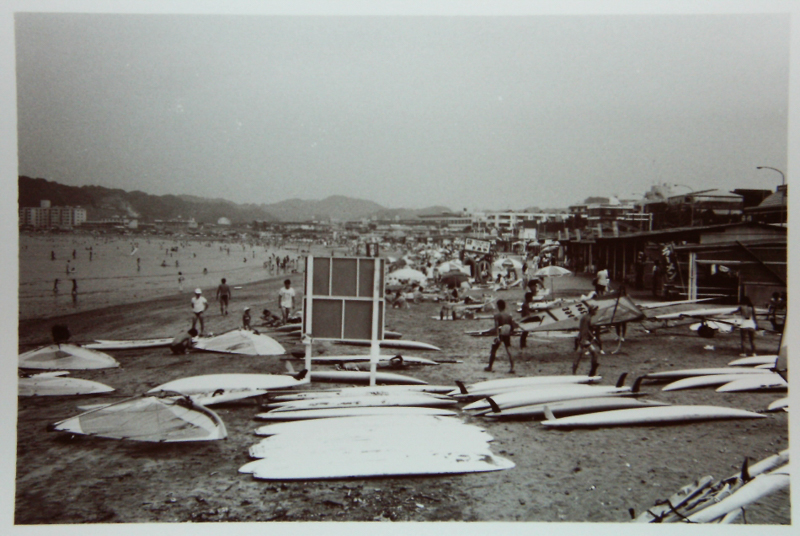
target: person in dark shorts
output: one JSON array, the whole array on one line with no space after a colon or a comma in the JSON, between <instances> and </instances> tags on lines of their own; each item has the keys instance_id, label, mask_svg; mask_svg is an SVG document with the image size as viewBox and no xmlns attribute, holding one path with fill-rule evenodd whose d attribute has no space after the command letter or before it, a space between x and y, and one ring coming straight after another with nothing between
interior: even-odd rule
<instances>
[{"instance_id":1,"label":"person in dark shorts","mask_svg":"<svg viewBox=\"0 0 800 536\"><path fill-rule=\"evenodd\" d=\"M513 357L510 349L511 341L511 335L514 329L519 327L510 314L505 312L506 306L505 300L500 299L497 303L498 312L494 316L496 337L493 342L490 352L489 364L484 371L492 371L493 366L497 351L502 343L509 358L510 366L509 373L514 373L514 366Z\"/></svg>"},{"instance_id":2,"label":"person in dark shorts","mask_svg":"<svg viewBox=\"0 0 800 536\"><path fill-rule=\"evenodd\" d=\"M227 284L225 278L221 278L221 284L217 287L216 297L220 304L221 315L228 315L228 307L231 295L232 295L230 287Z\"/></svg>"},{"instance_id":3,"label":"person in dark shorts","mask_svg":"<svg viewBox=\"0 0 800 536\"><path fill-rule=\"evenodd\" d=\"M193 338L197 336L198 332L194 327L185 332L181 332L175 337L170 345L171 352L175 355L182 355L187 353L194 345Z\"/></svg>"}]
</instances>

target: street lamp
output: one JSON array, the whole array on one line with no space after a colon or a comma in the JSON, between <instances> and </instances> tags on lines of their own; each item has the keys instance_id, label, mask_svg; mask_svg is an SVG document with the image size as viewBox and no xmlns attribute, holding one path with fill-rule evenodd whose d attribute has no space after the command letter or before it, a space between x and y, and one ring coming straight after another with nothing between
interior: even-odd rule
<instances>
[{"instance_id":1,"label":"street lamp","mask_svg":"<svg viewBox=\"0 0 800 536\"><path fill-rule=\"evenodd\" d=\"M782 185L785 185L785 174L780 170L776 168L767 166L759 166L755 169L759 170L764 169L768 169L776 171L781 174L782 178Z\"/></svg>"}]
</instances>

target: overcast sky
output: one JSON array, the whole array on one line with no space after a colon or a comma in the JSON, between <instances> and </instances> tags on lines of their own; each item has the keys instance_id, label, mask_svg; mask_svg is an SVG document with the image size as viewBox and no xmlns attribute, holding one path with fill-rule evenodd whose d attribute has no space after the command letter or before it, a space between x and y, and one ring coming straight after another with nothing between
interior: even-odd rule
<instances>
[{"instance_id":1,"label":"overcast sky","mask_svg":"<svg viewBox=\"0 0 800 536\"><path fill-rule=\"evenodd\" d=\"M785 14L520 16L509 17L411 16L270 16L17 13L15 25L17 83L19 174L75 185L99 185L158 194L191 194L240 202L271 203L289 198L318 199L337 194L372 200L388 207L420 208L440 203L454 209L519 209L530 206L563 207L593 195L642 193L656 183L678 183L697 189L775 188L781 175L756 166L772 166L786 171L789 80L789 16Z\"/></svg>"}]
</instances>

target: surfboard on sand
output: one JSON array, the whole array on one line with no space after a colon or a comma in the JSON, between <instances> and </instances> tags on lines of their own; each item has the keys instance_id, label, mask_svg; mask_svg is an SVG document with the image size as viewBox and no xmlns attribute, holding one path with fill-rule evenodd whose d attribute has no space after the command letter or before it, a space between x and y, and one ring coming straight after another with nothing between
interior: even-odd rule
<instances>
[{"instance_id":1,"label":"surfboard on sand","mask_svg":"<svg viewBox=\"0 0 800 536\"><path fill-rule=\"evenodd\" d=\"M285 389L309 383L309 381L305 370L294 376L289 375L237 373L201 375L178 379L150 389L147 393L155 393L161 391L167 392L171 391L188 395L204 393L212 393L217 390L249 389L266 391L276 389Z\"/></svg>"},{"instance_id":2,"label":"surfboard on sand","mask_svg":"<svg viewBox=\"0 0 800 536\"><path fill-rule=\"evenodd\" d=\"M370 371L327 371L313 370L310 374L310 378L312 382L360 383L370 383ZM393 373L381 372L376 372L376 384L425 384L428 382L408 376Z\"/></svg>"},{"instance_id":3,"label":"surfboard on sand","mask_svg":"<svg viewBox=\"0 0 800 536\"><path fill-rule=\"evenodd\" d=\"M388 395L398 393L407 393L420 392L440 394L445 394L450 390L450 386L425 384L423 385L396 384L391 385L347 387L336 389L297 391L276 393L270 395L270 401L279 402L311 399L318 398L345 397L369 395Z\"/></svg>"},{"instance_id":4,"label":"surfboard on sand","mask_svg":"<svg viewBox=\"0 0 800 536\"><path fill-rule=\"evenodd\" d=\"M114 340L96 339L95 342L83 345L84 348L99 350L122 350L167 347L172 343L173 338L158 338L154 339L138 339Z\"/></svg>"},{"instance_id":5,"label":"surfboard on sand","mask_svg":"<svg viewBox=\"0 0 800 536\"><path fill-rule=\"evenodd\" d=\"M577 384L563 384L531 389L513 391L499 394L492 397L474 402L463 407L467 411L476 411L478 416L492 411L497 412L497 408L503 411L513 408L556 401L627 395L632 394L630 387L592 386Z\"/></svg>"},{"instance_id":6,"label":"surfboard on sand","mask_svg":"<svg viewBox=\"0 0 800 536\"><path fill-rule=\"evenodd\" d=\"M500 411L484 413L483 417L498 419L545 419L544 407L548 407L555 416L560 417L620 409L663 406L669 405L668 403L624 397L613 396L611 397L600 397L568 400L518 407Z\"/></svg>"},{"instance_id":7,"label":"surfboard on sand","mask_svg":"<svg viewBox=\"0 0 800 536\"><path fill-rule=\"evenodd\" d=\"M109 438L153 442L182 442L224 439L227 435L224 424L216 413L202 406L193 404L183 397L173 398L160 398L151 396L134 398L98 408L50 425L47 430Z\"/></svg>"},{"instance_id":8,"label":"surfboard on sand","mask_svg":"<svg viewBox=\"0 0 800 536\"><path fill-rule=\"evenodd\" d=\"M395 339L387 340L385 339L380 341L379 346L382 348L403 349L410 350L418 350L441 351L441 348L427 343L400 339ZM361 346L370 346L372 342L364 340L358 340L344 339L335 341L335 344Z\"/></svg>"},{"instance_id":9,"label":"surfboard on sand","mask_svg":"<svg viewBox=\"0 0 800 536\"><path fill-rule=\"evenodd\" d=\"M603 377L599 376L570 375L554 375L550 376L534 376L507 378L474 383L466 386L462 382L456 381L458 388L448 393L453 396L460 395L476 396L481 395L485 396L513 388L552 384L573 384L596 383Z\"/></svg>"},{"instance_id":10,"label":"surfboard on sand","mask_svg":"<svg viewBox=\"0 0 800 536\"><path fill-rule=\"evenodd\" d=\"M30 377L18 379L18 396L68 396L94 394L113 392L114 388L98 382L82 379L57 376L42 376L38 375Z\"/></svg>"},{"instance_id":11,"label":"surfboard on sand","mask_svg":"<svg viewBox=\"0 0 800 536\"><path fill-rule=\"evenodd\" d=\"M334 417L323 419L302 420L279 422L265 425L256 429L255 434L259 436L268 436L280 434L297 434L301 435L316 434L326 437L341 435L349 436L352 430L358 429L383 430L391 430L403 428L410 426L425 434L429 434L428 428L433 426L435 430L445 433L452 429L459 429L464 424L460 420L452 416L418 415L401 414L397 415L371 415Z\"/></svg>"},{"instance_id":12,"label":"surfboard on sand","mask_svg":"<svg viewBox=\"0 0 800 536\"><path fill-rule=\"evenodd\" d=\"M728 363L728 366L753 366L769 364L773 365L776 363L778 356L776 355L765 355L761 356L753 356L741 358L735 360Z\"/></svg>"},{"instance_id":13,"label":"surfboard on sand","mask_svg":"<svg viewBox=\"0 0 800 536\"><path fill-rule=\"evenodd\" d=\"M784 390L788 389L788 383L779 374L770 372L767 374L756 374L732 381L723 385L715 390L718 392L736 392L766 390Z\"/></svg>"},{"instance_id":14,"label":"surfboard on sand","mask_svg":"<svg viewBox=\"0 0 800 536\"><path fill-rule=\"evenodd\" d=\"M666 371L646 374L644 378L652 380L674 380L694 376L701 376L717 374L751 374L758 373L757 369L746 368L742 367L720 367L718 368L708 368L686 369L671 371ZM770 372L765 370L763 373Z\"/></svg>"},{"instance_id":15,"label":"surfboard on sand","mask_svg":"<svg viewBox=\"0 0 800 536\"><path fill-rule=\"evenodd\" d=\"M767 411L774 412L772 411L786 410L789 406L789 397L784 397L779 399L778 399L769 404Z\"/></svg>"},{"instance_id":16,"label":"surfboard on sand","mask_svg":"<svg viewBox=\"0 0 800 536\"><path fill-rule=\"evenodd\" d=\"M549 418L541 423L552 428L593 427L647 424L661 424L700 421L707 420L766 418L764 415L734 408L699 405L695 406L678 405L657 407L615 410L560 418Z\"/></svg>"},{"instance_id":17,"label":"surfboard on sand","mask_svg":"<svg viewBox=\"0 0 800 536\"><path fill-rule=\"evenodd\" d=\"M693 376L677 380L663 387L661 391L669 391L696 388L722 385L738 379L748 379L754 376L765 376L757 372L753 375L741 374L715 374L703 376Z\"/></svg>"},{"instance_id":18,"label":"surfboard on sand","mask_svg":"<svg viewBox=\"0 0 800 536\"><path fill-rule=\"evenodd\" d=\"M255 418L259 420L272 421L315 419L319 419L335 417L362 416L367 416L371 415L380 416L410 415L441 416L454 416L458 414L454 411L440 408L414 407L400 406L402 407L372 407L340 408L276 412L258 413Z\"/></svg>"},{"instance_id":19,"label":"surfboard on sand","mask_svg":"<svg viewBox=\"0 0 800 536\"><path fill-rule=\"evenodd\" d=\"M356 363L366 363L370 362L370 355L351 355L328 355L312 356L311 361L317 364ZM378 359L379 363L385 364L392 361L397 361L403 364L420 365L438 365L438 362L425 358L413 356L407 356L398 354L392 355L381 355Z\"/></svg>"},{"instance_id":20,"label":"surfboard on sand","mask_svg":"<svg viewBox=\"0 0 800 536\"><path fill-rule=\"evenodd\" d=\"M52 345L20 354L18 358L18 367L25 369L50 370L85 370L111 368L118 367L119 363L111 356L102 352L85 348L71 344L64 343L59 345Z\"/></svg>"},{"instance_id":21,"label":"surfboard on sand","mask_svg":"<svg viewBox=\"0 0 800 536\"><path fill-rule=\"evenodd\" d=\"M790 482L790 463L766 473L757 476L743 485L733 493L720 501L705 508L689 516L685 521L696 523L706 523L722 517L731 512L744 507L764 497L789 486Z\"/></svg>"},{"instance_id":22,"label":"surfboard on sand","mask_svg":"<svg viewBox=\"0 0 800 536\"><path fill-rule=\"evenodd\" d=\"M384 396L365 395L360 397L343 397L319 399L314 399L292 402L288 402L273 408L272 412L341 408L413 406L424 407L443 407L455 405L456 401L452 399L424 393L413 393L409 394L395 394Z\"/></svg>"}]
</instances>

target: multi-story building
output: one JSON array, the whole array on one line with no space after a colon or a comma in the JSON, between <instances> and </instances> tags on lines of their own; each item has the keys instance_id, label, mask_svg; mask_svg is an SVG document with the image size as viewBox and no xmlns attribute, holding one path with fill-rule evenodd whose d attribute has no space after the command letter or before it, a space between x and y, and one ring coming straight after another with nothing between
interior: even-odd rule
<instances>
[{"instance_id":1,"label":"multi-story building","mask_svg":"<svg viewBox=\"0 0 800 536\"><path fill-rule=\"evenodd\" d=\"M49 200L42 200L39 207L21 207L19 210L19 226L31 226L35 228L48 228L57 227L66 228L79 226L87 220L87 214L86 209L80 207L60 206L52 207Z\"/></svg>"}]
</instances>

